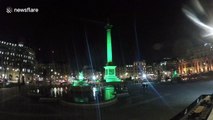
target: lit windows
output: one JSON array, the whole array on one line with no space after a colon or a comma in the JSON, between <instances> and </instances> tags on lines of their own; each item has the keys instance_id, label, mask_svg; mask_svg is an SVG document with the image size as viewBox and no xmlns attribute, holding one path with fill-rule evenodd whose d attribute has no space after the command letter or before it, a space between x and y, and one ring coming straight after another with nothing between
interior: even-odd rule
<instances>
[{"instance_id":1,"label":"lit windows","mask_svg":"<svg viewBox=\"0 0 213 120\"><path fill-rule=\"evenodd\" d=\"M23 47L23 44L21 43L18 44L19 47Z\"/></svg>"}]
</instances>

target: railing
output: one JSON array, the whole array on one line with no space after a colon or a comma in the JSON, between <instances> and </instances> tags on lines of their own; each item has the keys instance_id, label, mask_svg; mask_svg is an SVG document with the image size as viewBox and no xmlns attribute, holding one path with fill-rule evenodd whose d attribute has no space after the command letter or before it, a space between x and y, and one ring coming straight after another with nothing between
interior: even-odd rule
<instances>
[{"instance_id":1,"label":"railing","mask_svg":"<svg viewBox=\"0 0 213 120\"><path fill-rule=\"evenodd\" d=\"M202 95L200 96L187 107L179 113L169 120L178 120L182 119L187 116L187 115L195 106L199 104L201 100L205 98L207 96L209 96L209 94L205 94L207 95Z\"/></svg>"}]
</instances>

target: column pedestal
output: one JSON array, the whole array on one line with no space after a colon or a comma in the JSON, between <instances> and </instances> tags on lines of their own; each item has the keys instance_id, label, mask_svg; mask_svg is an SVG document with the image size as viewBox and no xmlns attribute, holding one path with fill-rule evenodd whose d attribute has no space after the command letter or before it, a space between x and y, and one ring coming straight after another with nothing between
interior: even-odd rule
<instances>
[{"instance_id":1,"label":"column pedestal","mask_svg":"<svg viewBox=\"0 0 213 120\"><path fill-rule=\"evenodd\" d=\"M104 67L105 69L105 74L104 78L106 81L107 82L121 82L121 81L116 75L116 69L115 71L116 67L117 66L106 66Z\"/></svg>"}]
</instances>

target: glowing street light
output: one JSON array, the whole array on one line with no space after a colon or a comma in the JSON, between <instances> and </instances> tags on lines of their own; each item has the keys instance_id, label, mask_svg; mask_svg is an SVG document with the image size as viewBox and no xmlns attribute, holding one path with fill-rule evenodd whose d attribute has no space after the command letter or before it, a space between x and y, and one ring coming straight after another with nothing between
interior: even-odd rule
<instances>
[{"instance_id":1,"label":"glowing street light","mask_svg":"<svg viewBox=\"0 0 213 120\"><path fill-rule=\"evenodd\" d=\"M144 80L145 78L146 80L146 74L144 72L142 76Z\"/></svg>"},{"instance_id":2,"label":"glowing street light","mask_svg":"<svg viewBox=\"0 0 213 120\"><path fill-rule=\"evenodd\" d=\"M93 80L96 80L96 76L94 74L92 77Z\"/></svg>"}]
</instances>

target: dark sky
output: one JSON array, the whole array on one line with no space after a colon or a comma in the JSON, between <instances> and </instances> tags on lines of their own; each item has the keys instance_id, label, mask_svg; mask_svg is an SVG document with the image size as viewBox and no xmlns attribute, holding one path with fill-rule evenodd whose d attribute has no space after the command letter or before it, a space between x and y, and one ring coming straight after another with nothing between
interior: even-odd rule
<instances>
[{"instance_id":1,"label":"dark sky","mask_svg":"<svg viewBox=\"0 0 213 120\"><path fill-rule=\"evenodd\" d=\"M66 0L68 1L60 0L34 0L21 0L17 1L7 0L1 0L0 3L0 36L1 40L12 41L23 41L37 52L37 58L41 62L47 62L49 61L70 63L74 67L91 64L90 57L91 55L92 64L96 67L102 66L106 64L106 38L104 26L105 26L108 20L113 26L112 32L113 54L113 60L116 65L130 64L134 61L144 59L148 62L166 57L174 57L178 56L184 52L181 48L184 42L191 44L191 41L196 34L195 26L184 16L181 10L184 0L108 0L104 1L96 0ZM13 13L9 14L5 12L8 6L15 8L25 8L30 7L39 9L39 13ZM51 50L55 50L55 54L51 54ZM89 45L90 55L89 57L88 50ZM39 47L42 51L37 51Z\"/></svg>"}]
</instances>

